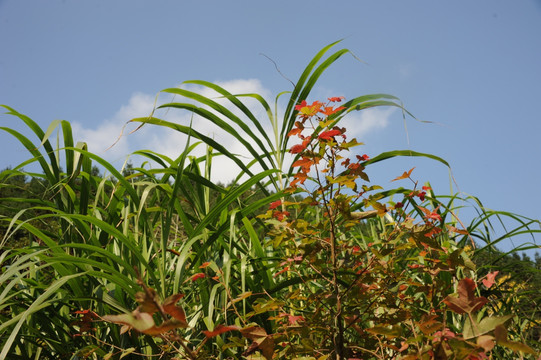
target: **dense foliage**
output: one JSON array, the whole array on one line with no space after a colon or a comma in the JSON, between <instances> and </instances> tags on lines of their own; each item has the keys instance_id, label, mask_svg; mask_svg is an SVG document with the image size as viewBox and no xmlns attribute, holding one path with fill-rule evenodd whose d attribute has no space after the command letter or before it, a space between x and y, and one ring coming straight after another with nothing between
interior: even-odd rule
<instances>
[{"instance_id":1,"label":"dense foliage","mask_svg":"<svg viewBox=\"0 0 541 360\"><path fill-rule=\"evenodd\" d=\"M335 43L318 52L298 79L292 92L278 95L274 109L287 94L283 118L258 94L233 95L217 85L202 81L187 81L218 93L214 99L180 88L163 90L187 101L166 103L160 108L185 110L228 131L254 158L249 163L194 128L150 116L131 120L149 126L162 126L188 135L189 141L176 159L146 149L133 153L143 165L118 169L87 149L87 144L73 142L69 121L54 122L44 131L30 118L5 105L8 113L19 118L36 137L35 141L10 128L1 128L22 142L32 158L0 174L0 264L0 359L214 359L488 359L536 358L540 345L540 259L520 258L516 251L506 255L495 248L502 240L514 235L539 233L539 222L518 215L484 209L476 198L436 194L428 184L419 185L413 168L396 175L395 188L385 189L369 182L370 165L398 156L427 157L447 165L446 161L431 155L396 149L373 157L357 152L362 143L348 137L347 129L340 126L340 120L349 113L377 106L396 106L408 114L396 97L384 94L366 95L347 100L336 98L308 103L309 93L325 69L349 51L330 52ZM241 168L238 178L228 186L210 181L214 157L226 156ZM274 133L268 135L263 122L242 102L249 97L264 109ZM478 216L465 222L456 215L457 209L473 203ZM513 224L512 230L500 234L491 224L504 218ZM62 148L54 148L49 138L55 128L61 129ZM192 155L197 146L206 146L206 156ZM41 170L31 174L23 170L38 164Z\"/></svg>"}]
</instances>

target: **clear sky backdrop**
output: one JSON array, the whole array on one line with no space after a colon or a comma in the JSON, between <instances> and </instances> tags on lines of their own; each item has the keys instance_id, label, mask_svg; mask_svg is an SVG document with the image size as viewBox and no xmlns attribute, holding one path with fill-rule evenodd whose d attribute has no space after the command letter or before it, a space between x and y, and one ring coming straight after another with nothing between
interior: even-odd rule
<instances>
[{"instance_id":1,"label":"clear sky backdrop","mask_svg":"<svg viewBox=\"0 0 541 360\"><path fill-rule=\"evenodd\" d=\"M183 139L151 128L125 138L111 150L104 151L119 135L123 124L130 118L149 115L156 94L162 89L177 86L184 80L201 79L219 83L233 91L258 91L273 101L275 94L292 88L263 54L273 59L285 76L295 81L308 62L319 49L335 40L345 39L339 46L348 48L365 63L348 56L341 58L322 78L311 100L343 95L348 98L371 93L388 93L399 97L417 118L442 124L421 124L409 118L406 133L400 111L380 108L349 119L348 131L367 144L361 151L372 156L387 150L410 149L440 156L449 162L460 191L480 197L486 207L518 213L536 219L541 218L541 140L541 0L374 1L346 0L337 2L310 0L237 1L125 0L0 0L0 101L31 117L45 128L56 118L73 122L76 140L87 140L91 149L120 167L130 151L147 148L173 155L184 147ZM413 158L393 161L369 171L379 185L389 186L389 181L415 165L414 175L420 182L431 181L436 192L449 194L449 176L446 168L439 163ZM0 134L0 168L17 165L30 156L7 132ZM11 116L0 115L0 124L25 131ZM170 111L168 120L186 121L185 117ZM228 177L225 169L215 176Z\"/></svg>"}]
</instances>

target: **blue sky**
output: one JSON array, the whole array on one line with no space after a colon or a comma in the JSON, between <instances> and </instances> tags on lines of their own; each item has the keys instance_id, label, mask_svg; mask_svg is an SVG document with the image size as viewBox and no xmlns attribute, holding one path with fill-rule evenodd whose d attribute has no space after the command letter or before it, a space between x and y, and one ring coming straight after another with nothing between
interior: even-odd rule
<instances>
[{"instance_id":1,"label":"blue sky","mask_svg":"<svg viewBox=\"0 0 541 360\"><path fill-rule=\"evenodd\" d=\"M236 91L258 91L271 99L282 90L291 90L291 84L280 75L264 54L275 61L284 75L295 81L314 54L322 47L338 39L345 39L339 46L348 48L365 63L348 56L342 58L322 77L312 100L342 95L348 98L371 93L387 93L397 96L417 118L440 124L421 124L409 118L407 135L400 112L381 108L353 118L347 123L360 141L366 144L362 151L372 156L387 150L408 149L438 155L449 162L460 191L480 197L486 207L518 213L536 219L541 218L541 168L539 164L541 124L541 1L537 0L378 1L348 0L333 3L326 1L140 1L0 0L0 101L26 114L45 127L56 118L73 122L76 140L87 140L90 148L120 167L130 152L140 148L149 148L171 154L183 147L182 138L151 129L124 138L112 150L104 151L118 136L123 124L132 117L148 115L156 94L163 89L179 85L184 80L201 79L219 83ZM393 161L371 171L375 182L388 187L390 180L413 166L419 182L430 181L437 193L449 193L449 176L446 168L434 162L412 158ZM24 149L6 133L0 133L0 168L16 165L29 157ZM0 115L2 125L24 130L11 116ZM169 113L169 120L186 121L181 115Z\"/></svg>"}]
</instances>

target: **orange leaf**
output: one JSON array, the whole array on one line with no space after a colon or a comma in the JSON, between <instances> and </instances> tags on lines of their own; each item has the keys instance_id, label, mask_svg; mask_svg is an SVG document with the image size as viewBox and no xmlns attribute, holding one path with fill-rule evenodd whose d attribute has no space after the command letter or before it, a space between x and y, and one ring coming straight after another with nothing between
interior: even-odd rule
<instances>
[{"instance_id":1,"label":"orange leaf","mask_svg":"<svg viewBox=\"0 0 541 360\"><path fill-rule=\"evenodd\" d=\"M305 101L303 101L300 106L298 104L295 108L299 111L301 116L306 117L310 117L316 115L320 109L323 104L322 103L318 101L314 101L311 105L307 105Z\"/></svg>"},{"instance_id":2,"label":"orange leaf","mask_svg":"<svg viewBox=\"0 0 541 360\"><path fill-rule=\"evenodd\" d=\"M294 179L291 183L290 186L292 187L297 183L304 184L305 181L308 177L308 175L304 173L298 173L294 175Z\"/></svg>"},{"instance_id":3,"label":"orange leaf","mask_svg":"<svg viewBox=\"0 0 541 360\"><path fill-rule=\"evenodd\" d=\"M468 235L468 234L467 230L461 229L459 229L451 225L446 225L446 226L450 233L451 232L452 232L464 235Z\"/></svg>"},{"instance_id":4,"label":"orange leaf","mask_svg":"<svg viewBox=\"0 0 541 360\"><path fill-rule=\"evenodd\" d=\"M320 112L327 116L329 116L335 113L344 109L346 108L342 106L341 107L333 108L332 106L330 107L324 107L324 109L322 110L320 110Z\"/></svg>"},{"instance_id":5,"label":"orange leaf","mask_svg":"<svg viewBox=\"0 0 541 360\"><path fill-rule=\"evenodd\" d=\"M302 152L306 147L302 144L295 144L297 145L293 145L290 150L290 153L295 154Z\"/></svg>"},{"instance_id":6,"label":"orange leaf","mask_svg":"<svg viewBox=\"0 0 541 360\"><path fill-rule=\"evenodd\" d=\"M285 267L281 270L274 274L273 277L275 277L289 270L289 267L287 266Z\"/></svg>"},{"instance_id":7,"label":"orange leaf","mask_svg":"<svg viewBox=\"0 0 541 360\"><path fill-rule=\"evenodd\" d=\"M321 140L332 140L334 136L336 136L342 134L342 133L340 130L334 129L332 130L325 131L319 134L318 137Z\"/></svg>"},{"instance_id":8,"label":"orange leaf","mask_svg":"<svg viewBox=\"0 0 541 360\"><path fill-rule=\"evenodd\" d=\"M340 96L338 97L331 97L327 99L331 102L340 102L346 98L344 96Z\"/></svg>"},{"instance_id":9,"label":"orange leaf","mask_svg":"<svg viewBox=\"0 0 541 360\"><path fill-rule=\"evenodd\" d=\"M298 128L294 128L286 135L289 137L294 136L292 135L297 135L301 133L303 129Z\"/></svg>"},{"instance_id":10,"label":"orange leaf","mask_svg":"<svg viewBox=\"0 0 541 360\"><path fill-rule=\"evenodd\" d=\"M292 167L302 167L311 166L313 162L314 161L308 158L303 157L303 158L296 161L292 164Z\"/></svg>"},{"instance_id":11,"label":"orange leaf","mask_svg":"<svg viewBox=\"0 0 541 360\"><path fill-rule=\"evenodd\" d=\"M177 294L169 297L164 301L163 306L164 311L178 321L179 325L175 327L181 327L185 328L189 326L186 320L186 316L184 311L182 307L175 304L185 295L181 294Z\"/></svg>"},{"instance_id":12,"label":"orange leaf","mask_svg":"<svg viewBox=\"0 0 541 360\"><path fill-rule=\"evenodd\" d=\"M395 181L403 179L409 178L412 172L415 168L415 167L409 170L410 171L405 172L400 176L392 180L393 181Z\"/></svg>"},{"instance_id":13,"label":"orange leaf","mask_svg":"<svg viewBox=\"0 0 541 360\"><path fill-rule=\"evenodd\" d=\"M212 262L205 262L200 266L198 267L201 269L208 267L211 263Z\"/></svg>"}]
</instances>

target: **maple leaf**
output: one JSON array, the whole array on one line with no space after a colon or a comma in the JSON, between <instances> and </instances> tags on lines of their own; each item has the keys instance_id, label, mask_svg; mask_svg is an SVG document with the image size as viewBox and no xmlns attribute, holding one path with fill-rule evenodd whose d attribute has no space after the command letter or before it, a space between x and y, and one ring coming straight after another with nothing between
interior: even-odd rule
<instances>
[{"instance_id":1,"label":"maple leaf","mask_svg":"<svg viewBox=\"0 0 541 360\"><path fill-rule=\"evenodd\" d=\"M355 176L347 175L343 175L335 178L334 179L330 177L326 177L328 182L330 183L343 185L355 190L357 185L355 181Z\"/></svg>"},{"instance_id":2,"label":"maple leaf","mask_svg":"<svg viewBox=\"0 0 541 360\"><path fill-rule=\"evenodd\" d=\"M441 221L442 220L440 215L437 212L438 209L439 209L439 205L438 208L437 208L432 211L429 211L428 209L421 207L418 208L425 214L425 220L430 221L428 220L432 220Z\"/></svg>"},{"instance_id":3,"label":"maple leaf","mask_svg":"<svg viewBox=\"0 0 541 360\"><path fill-rule=\"evenodd\" d=\"M448 295L443 301L451 310L459 314L470 313L479 310L482 306L486 304L488 300L484 297L475 297L474 291L476 287L475 283L472 279L467 278L460 280L458 286L458 296Z\"/></svg>"},{"instance_id":4,"label":"maple leaf","mask_svg":"<svg viewBox=\"0 0 541 360\"><path fill-rule=\"evenodd\" d=\"M294 175L294 180L291 182L290 187L294 187L296 183L304 184L305 180L309 177L308 176L306 173L302 173L302 172Z\"/></svg>"},{"instance_id":5,"label":"maple leaf","mask_svg":"<svg viewBox=\"0 0 541 360\"><path fill-rule=\"evenodd\" d=\"M259 350L266 360L271 360L273 356L274 352L274 340L272 335L267 335L266 331L262 328L258 326L250 326L239 330L241 334L246 338L253 341L249 348L243 353L244 356L248 356L258 350Z\"/></svg>"},{"instance_id":6,"label":"maple leaf","mask_svg":"<svg viewBox=\"0 0 541 360\"><path fill-rule=\"evenodd\" d=\"M434 334L437 330L441 329L443 324L442 323L438 321L438 317L435 315L427 315L422 317L421 321L416 324L420 327L419 328L425 335L429 335Z\"/></svg>"},{"instance_id":7,"label":"maple leaf","mask_svg":"<svg viewBox=\"0 0 541 360\"><path fill-rule=\"evenodd\" d=\"M412 172L415 168L415 167L409 170L410 171L405 172L400 176L392 180L393 181L395 181L403 179L409 178Z\"/></svg>"},{"instance_id":8,"label":"maple leaf","mask_svg":"<svg viewBox=\"0 0 541 360\"><path fill-rule=\"evenodd\" d=\"M176 321L176 327L180 327L187 328L188 324L186 320L186 315L182 307L175 304L185 295L181 294L176 294L164 299L163 306L164 312L168 314L173 317Z\"/></svg>"},{"instance_id":9,"label":"maple leaf","mask_svg":"<svg viewBox=\"0 0 541 360\"><path fill-rule=\"evenodd\" d=\"M204 335L208 338L211 338L219 335L226 332L232 331L239 330L239 327L235 326L231 326L217 325L214 329L213 331L208 331L206 330L202 331Z\"/></svg>"},{"instance_id":10,"label":"maple leaf","mask_svg":"<svg viewBox=\"0 0 541 360\"><path fill-rule=\"evenodd\" d=\"M293 145L290 150L290 153L295 154L302 152L306 147L302 144L295 144L297 145Z\"/></svg>"},{"instance_id":11,"label":"maple leaf","mask_svg":"<svg viewBox=\"0 0 541 360\"><path fill-rule=\"evenodd\" d=\"M285 217L291 216L289 215L291 214L287 211L274 211L272 215L273 217L279 221L283 221Z\"/></svg>"},{"instance_id":12,"label":"maple leaf","mask_svg":"<svg viewBox=\"0 0 541 360\"><path fill-rule=\"evenodd\" d=\"M299 144L293 145L291 149L290 148L290 153L297 154L295 153L299 153L305 150L309 144L311 140L311 138L309 137L303 140L302 144Z\"/></svg>"},{"instance_id":13,"label":"maple leaf","mask_svg":"<svg viewBox=\"0 0 541 360\"><path fill-rule=\"evenodd\" d=\"M294 135L296 135L301 134L303 129L299 128L294 128L288 132L287 136L290 137Z\"/></svg>"},{"instance_id":14,"label":"maple leaf","mask_svg":"<svg viewBox=\"0 0 541 360\"><path fill-rule=\"evenodd\" d=\"M452 232L464 235L468 235L469 234L467 230L461 229L459 229L451 225L447 224L446 226L449 232Z\"/></svg>"},{"instance_id":15,"label":"maple leaf","mask_svg":"<svg viewBox=\"0 0 541 360\"><path fill-rule=\"evenodd\" d=\"M341 97L332 97L328 98L328 101L333 102L340 102L344 99L346 98L343 96L339 96Z\"/></svg>"},{"instance_id":16,"label":"maple leaf","mask_svg":"<svg viewBox=\"0 0 541 360\"><path fill-rule=\"evenodd\" d=\"M302 108L307 106L307 104L306 100L303 100L300 104L296 105L295 108L296 110L300 111Z\"/></svg>"},{"instance_id":17,"label":"maple leaf","mask_svg":"<svg viewBox=\"0 0 541 360\"><path fill-rule=\"evenodd\" d=\"M269 205L269 209L273 210L274 209L281 205L282 205L282 201L280 200L278 200L273 202Z\"/></svg>"},{"instance_id":18,"label":"maple leaf","mask_svg":"<svg viewBox=\"0 0 541 360\"><path fill-rule=\"evenodd\" d=\"M321 140L332 140L334 136L342 134L342 132L341 131L337 129L335 129L331 130L325 131L319 134L318 137Z\"/></svg>"},{"instance_id":19,"label":"maple leaf","mask_svg":"<svg viewBox=\"0 0 541 360\"><path fill-rule=\"evenodd\" d=\"M95 330L92 326L92 322L99 317L98 316L95 312L94 312L90 310L81 310L73 312L78 315L82 315L82 317L71 323L74 325L79 326L79 333L88 332L94 330Z\"/></svg>"},{"instance_id":20,"label":"maple leaf","mask_svg":"<svg viewBox=\"0 0 541 360\"><path fill-rule=\"evenodd\" d=\"M296 161L292 164L292 167L302 167L307 168L308 171L310 167L313 163L313 160L309 158L303 157L303 158Z\"/></svg>"},{"instance_id":21,"label":"maple leaf","mask_svg":"<svg viewBox=\"0 0 541 360\"><path fill-rule=\"evenodd\" d=\"M299 322L297 321L304 321L304 318L301 316L288 315L288 321L290 325L295 325Z\"/></svg>"},{"instance_id":22,"label":"maple leaf","mask_svg":"<svg viewBox=\"0 0 541 360\"><path fill-rule=\"evenodd\" d=\"M205 273L197 273L193 275L192 275L190 279L193 282L197 280L205 277L206 276Z\"/></svg>"},{"instance_id":23,"label":"maple leaf","mask_svg":"<svg viewBox=\"0 0 541 360\"><path fill-rule=\"evenodd\" d=\"M342 106L343 107L332 108L334 107L326 107L322 110L320 110L320 112L327 116L329 116L335 113L344 109L346 108Z\"/></svg>"},{"instance_id":24,"label":"maple leaf","mask_svg":"<svg viewBox=\"0 0 541 360\"><path fill-rule=\"evenodd\" d=\"M304 118L308 118L317 114L323 104L319 101L315 101L310 105L307 104L306 101L302 101L300 105L295 106L295 109L299 111L300 112L300 116Z\"/></svg>"},{"instance_id":25,"label":"maple leaf","mask_svg":"<svg viewBox=\"0 0 541 360\"><path fill-rule=\"evenodd\" d=\"M495 277L498 275L499 271L495 271L491 273L488 273L485 280L484 278L482 281L482 282L484 286L488 289L494 285L495 281Z\"/></svg>"},{"instance_id":26,"label":"maple leaf","mask_svg":"<svg viewBox=\"0 0 541 360\"><path fill-rule=\"evenodd\" d=\"M356 155L356 158L360 161L366 161L370 159L370 157L366 154L361 155L363 156Z\"/></svg>"}]
</instances>

